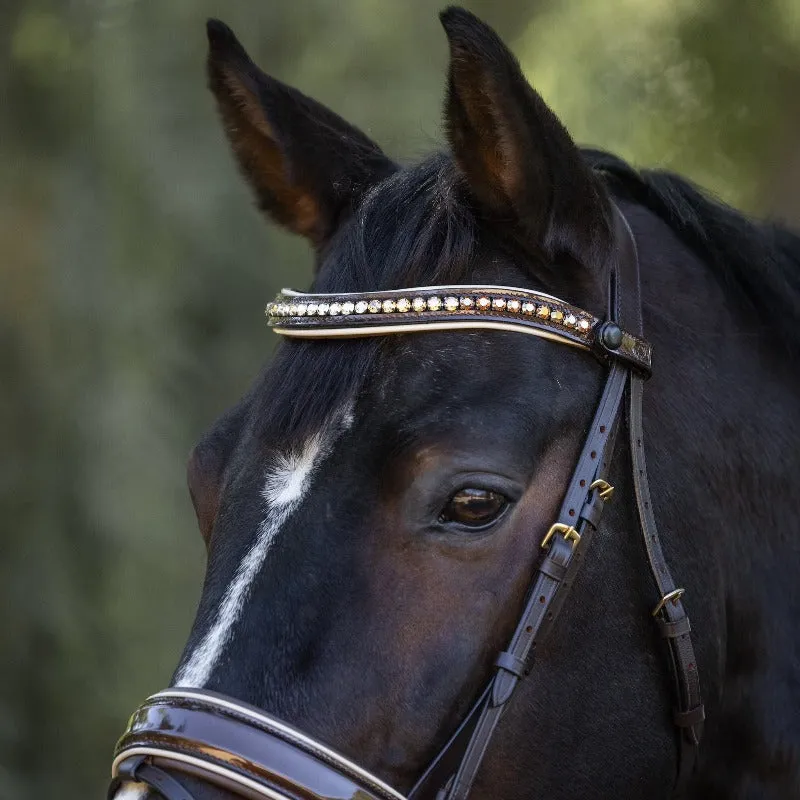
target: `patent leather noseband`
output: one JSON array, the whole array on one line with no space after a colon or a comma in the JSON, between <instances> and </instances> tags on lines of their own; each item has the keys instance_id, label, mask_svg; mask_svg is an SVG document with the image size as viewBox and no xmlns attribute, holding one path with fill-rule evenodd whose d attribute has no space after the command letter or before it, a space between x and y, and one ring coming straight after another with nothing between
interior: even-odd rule
<instances>
[{"instance_id":1,"label":"patent leather noseband","mask_svg":"<svg viewBox=\"0 0 800 800\"><path fill-rule=\"evenodd\" d=\"M607 314L602 320L556 297L525 289L493 286L437 286L353 295L300 294L286 289L267 309L270 325L282 336L311 338L370 336L437 330L490 329L527 333L587 350L608 366L608 375L591 426L556 519L540 540L542 551L519 622L506 649L497 654L489 682L465 719L407 796L408 800L466 800L495 730L520 681L529 673L537 644L546 637L566 600L614 490L607 478L618 432L627 424L640 529L657 592L650 611L667 646L669 672L673 685L673 715L678 745L678 789L692 772L702 735L704 712L689 620L682 603L683 588L677 588L665 561L652 509L643 447L642 400L644 382L651 372L651 347L643 340L638 258L632 233L620 211L615 208L615 262L610 270ZM135 712L115 751L110 798L123 780L140 781L170 800L194 800L175 774L192 774L243 797L273 800L339 798L357 800L405 800L403 795L335 751L258 709L212 692L173 688L152 696ZM627 392L627 421L623 411Z\"/></svg>"}]
</instances>

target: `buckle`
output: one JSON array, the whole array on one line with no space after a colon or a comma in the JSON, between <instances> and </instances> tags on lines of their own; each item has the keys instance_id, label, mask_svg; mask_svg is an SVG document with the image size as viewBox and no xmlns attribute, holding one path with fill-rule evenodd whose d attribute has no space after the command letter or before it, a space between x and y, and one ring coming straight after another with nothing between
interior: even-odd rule
<instances>
[{"instance_id":1,"label":"buckle","mask_svg":"<svg viewBox=\"0 0 800 800\"><path fill-rule=\"evenodd\" d=\"M579 542L581 537L578 531L572 526L561 523L555 523L550 528L542 541L541 545L542 549L546 549L554 535L557 533L562 535L564 539L571 542L573 551Z\"/></svg>"},{"instance_id":2,"label":"buckle","mask_svg":"<svg viewBox=\"0 0 800 800\"><path fill-rule=\"evenodd\" d=\"M614 487L605 480L603 479L597 479L589 486L590 490L594 490L599 489L599 497L605 501L610 500L614 492Z\"/></svg>"},{"instance_id":3,"label":"buckle","mask_svg":"<svg viewBox=\"0 0 800 800\"><path fill-rule=\"evenodd\" d=\"M668 602L676 603L685 592L685 588L677 588L672 591L664 595L656 606L652 612L652 616L655 617L659 614L666 604Z\"/></svg>"}]
</instances>

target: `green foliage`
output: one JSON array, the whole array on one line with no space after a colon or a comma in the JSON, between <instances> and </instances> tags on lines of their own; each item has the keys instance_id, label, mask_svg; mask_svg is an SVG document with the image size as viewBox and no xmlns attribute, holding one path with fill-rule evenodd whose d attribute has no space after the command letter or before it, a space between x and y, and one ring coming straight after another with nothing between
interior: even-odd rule
<instances>
[{"instance_id":1,"label":"green foliage","mask_svg":"<svg viewBox=\"0 0 800 800\"><path fill-rule=\"evenodd\" d=\"M0 518L5 526L0 543L0 799L102 796L112 745L128 714L146 694L167 684L187 634L202 581L203 551L183 479L185 456L204 428L243 392L274 346L262 318L262 307L281 285L305 286L311 262L303 244L263 224L234 168L204 85L204 17L216 14L232 25L261 66L326 103L373 135L394 157L413 158L438 146L446 46L431 3L311 0L302 3L193 0L7 0L0 7L0 405ZM699 12L690 0L570 0L538 4L476 1L470 4L515 47L533 82L544 92L578 139L610 148L639 163L665 164L685 172L737 204L800 215L796 179L787 190L784 165L800 166L797 122L800 117L800 16L795 0L708 0Z\"/></svg>"},{"instance_id":2,"label":"green foliage","mask_svg":"<svg viewBox=\"0 0 800 800\"><path fill-rule=\"evenodd\" d=\"M599 145L643 166L657 166L683 172L730 203L754 211L781 211L767 196L770 182L787 156L783 142L787 110L798 107L800 14L786 2L753 3L748 0L721 0L699 4L691 0L614 0L593 4L579 0L566 0L534 20L521 38L522 60L536 84L578 140Z\"/></svg>"}]
</instances>

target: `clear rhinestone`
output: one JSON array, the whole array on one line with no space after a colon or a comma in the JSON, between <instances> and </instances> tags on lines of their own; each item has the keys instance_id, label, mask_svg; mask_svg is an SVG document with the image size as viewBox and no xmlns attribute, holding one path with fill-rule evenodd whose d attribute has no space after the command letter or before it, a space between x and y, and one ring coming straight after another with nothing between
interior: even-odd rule
<instances>
[{"instance_id":1,"label":"clear rhinestone","mask_svg":"<svg viewBox=\"0 0 800 800\"><path fill-rule=\"evenodd\" d=\"M268 306L267 311L268 315L271 316L275 316L277 312L277 306L274 302Z\"/></svg>"},{"instance_id":2,"label":"clear rhinestone","mask_svg":"<svg viewBox=\"0 0 800 800\"><path fill-rule=\"evenodd\" d=\"M444 302L444 306L446 310L451 311L457 311L459 303L458 298L454 297L445 297Z\"/></svg>"},{"instance_id":3,"label":"clear rhinestone","mask_svg":"<svg viewBox=\"0 0 800 800\"><path fill-rule=\"evenodd\" d=\"M378 299L374 299L368 302L368 309L370 313L378 313L381 309L381 303Z\"/></svg>"},{"instance_id":4,"label":"clear rhinestone","mask_svg":"<svg viewBox=\"0 0 800 800\"><path fill-rule=\"evenodd\" d=\"M330 307L328 303L320 303L318 306L318 315L322 316L327 315Z\"/></svg>"},{"instance_id":5,"label":"clear rhinestone","mask_svg":"<svg viewBox=\"0 0 800 800\"><path fill-rule=\"evenodd\" d=\"M512 312L518 312L521 306L520 301L512 299L507 302L507 309Z\"/></svg>"},{"instance_id":6,"label":"clear rhinestone","mask_svg":"<svg viewBox=\"0 0 800 800\"><path fill-rule=\"evenodd\" d=\"M288 306L285 304L280 304L279 307L278 312L280 316L286 316L288 312Z\"/></svg>"},{"instance_id":7,"label":"clear rhinestone","mask_svg":"<svg viewBox=\"0 0 800 800\"><path fill-rule=\"evenodd\" d=\"M425 299L420 297L413 298L412 304L413 310L419 312L424 311L426 307Z\"/></svg>"},{"instance_id":8,"label":"clear rhinestone","mask_svg":"<svg viewBox=\"0 0 800 800\"><path fill-rule=\"evenodd\" d=\"M572 327L576 326L577 322L577 318L572 314L568 314L564 320L565 325Z\"/></svg>"},{"instance_id":9,"label":"clear rhinestone","mask_svg":"<svg viewBox=\"0 0 800 800\"><path fill-rule=\"evenodd\" d=\"M318 309L318 305L315 303L309 303L307 307L307 314L310 315L314 315L317 313Z\"/></svg>"},{"instance_id":10,"label":"clear rhinestone","mask_svg":"<svg viewBox=\"0 0 800 800\"><path fill-rule=\"evenodd\" d=\"M550 317L552 321L558 322L562 322L564 318L563 312L559 310L554 310Z\"/></svg>"},{"instance_id":11,"label":"clear rhinestone","mask_svg":"<svg viewBox=\"0 0 800 800\"><path fill-rule=\"evenodd\" d=\"M535 311L535 304L530 302L526 302L522 304L522 309L523 313L528 314L533 314Z\"/></svg>"},{"instance_id":12,"label":"clear rhinestone","mask_svg":"<svg viewBox=\"0 0 800 800\"><path fill-rule=\"evenodd\" d=\"M487 297L480 297L477 301L477 305L480 309L484 310L488 309L491 305L491 300Z\"/></svg>"},{"instance_id":13,"label":"clear rhinestone","mask_svg":"<svg viewBox=\"0 0 800 800\"><path fill-rule=\"evenodd\" d=\"M496 309L504 309L506 305L505 299L499 298L495 298L492 302L492 306Z\"/></svg>"},{"instance_id":14,"label":"clear rhinestone","mask_svg":"<svg viewBox=\"0 0 800 800\"><path fill-rule=\"evenodd\" d=\"M427 304L428 309L432 311L438 311L442 305L442 300L438 297L432 297L428 299Z\"/></svg>"},{"instance_id":15,"label":"clear rhinestone","mask_svg":"<svg viewBox=\"0 0 800 800\"><path fill-rule=\"evenodd\" d=\"M307 305L303 303L301 303L297 305L297 315L299 316L303 316L306 314L307 310Z\"/></svg>"},{"instance_id":16,"label":"clear rhinestone","mask_svg":"<svg viewBox=\"0 0 800 800\"><path fill-rule=\"evenodd\" d=\"M357 314L361 314L365 313L368 309L368 302L361 300L363 301L358 301L355 305L354 309Z\"/></svg>"},{"instance_id":17,"label":"clear rhinestone","mask_svg":"<svg viewBox=\"0 0 800 800\"><path fill-rule=\"evenodd\" d=\"M292 316L297 316L297 306L296 304L292 304L289 308L289 314Z\"/></svg>"},{"instance_id":18,"label":"clear rhinestone","mask_svg":"<svg viewBox=\"0 0 800 800\"><path fill-rule=\"evenodd\" d=\"M583 331L588 331L590 327L590 322L586 319L581 319L578 323L578 328Z\"/></svg>"},{"instance_id":19,"label":"clear rhinestone","mask_svg":"<svg viewBox=\"0 0 800 800\"><path fill-rule=\"evenodd\" d=\"M396 307L396 303L394 300L388 299L382 302L382 309L384 313L391 313L395 311Z\"/></svg>"},{"instance_id":20,"label":"clear rhinestone","mask_svg":"<svg viewBox=\"0 0 800 800\"><path fill-rule=\"evenodd\" d=\"M335 302L330 305L328 314L332 316L339 315L341 312L342 308L340 303Z\"/></svg>"},{"instance_id":21,"label":"clear rhinestone","mask_svg":"<svg viewBox=\"0 0 800 800\"><path fill-rule=\"evenodd\" d=\"M544 305L541 305L537 308L536 315L542 318L546 318L550 316L550 310L548 306Z\"/></svg>"},{"instance_id":22,"label":"clear rhinestone","mask_svg":"<svg viewBox=\"0 0 800 800\"><path fill-rule=\"evenodd\" d=\"M460 303L461 307L466 308L471 308L473 305L473 298L465 296L460 298Z\"/></svg>"},{"instance_id":23,"label":"clear rhinestone","mask_svg":"<svg viewBox=\"0 0 800 800\"><path fill-rule=\"evenodd\" d=\"M341 304L341 311L342 315L349 315L353 313L354 309L354 303L350 302L351 301L347 301Z\"/></svg>"},{"instance_id":24,"label":"clear rhinestone","mask_svg":"<svg viewBox=\"0 0 800 800\"><path fill-rule=\"evenodd\" d=\"M406 298L401 298L397 300L396 307L398 312L408 312L411 307L411 302Z\"/></svg>"}]
</instances>

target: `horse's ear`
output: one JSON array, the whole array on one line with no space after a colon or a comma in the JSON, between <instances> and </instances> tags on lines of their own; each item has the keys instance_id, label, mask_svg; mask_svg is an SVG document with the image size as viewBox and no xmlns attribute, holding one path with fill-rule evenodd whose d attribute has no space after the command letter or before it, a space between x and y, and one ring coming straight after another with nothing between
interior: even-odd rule
<instances>
[{"instance_id":1,"label":"horse's ear","mask_svg":"<svg viewBox=\"0 0 800 800\"><path fill-rule=\"evenodd\" d=\"M254 188L260 207L285 227L308 238L318 247L323 246L335 230L340 221L354 206L367 188L393 171L395 166L366 135L320 104L262 72L252 61L231 30L219 20L208 20L207 29L209 42L208 71L210 88L216 98L225 129L242 172Z\"/></svg>"},{"instance_id":2,"label":"horse's ear","mask_svg":"<svg viewBox=\"0 0 800 800\"><path fill-rule=\"evenodd\" d=\"M604 263L611 243L610 208L603 186L584 161L563 125L526 80L516 59L495 32L467 10L450 7L440 17L449 40L451 56L445 110L445 123L452 152L477 201L496 221L511 221L524 239L543 248L547 256L557 261L565 256L586 264Z\"/></svg>"}]
</instances>

